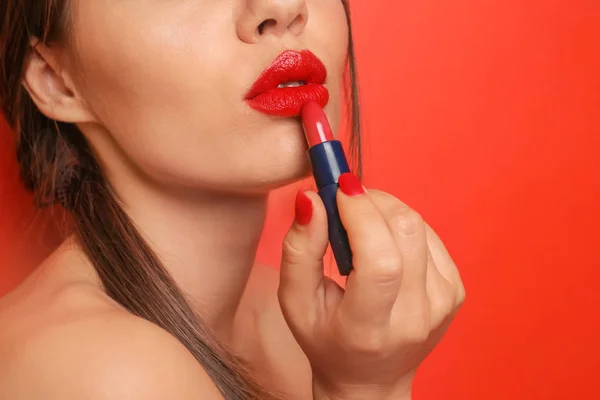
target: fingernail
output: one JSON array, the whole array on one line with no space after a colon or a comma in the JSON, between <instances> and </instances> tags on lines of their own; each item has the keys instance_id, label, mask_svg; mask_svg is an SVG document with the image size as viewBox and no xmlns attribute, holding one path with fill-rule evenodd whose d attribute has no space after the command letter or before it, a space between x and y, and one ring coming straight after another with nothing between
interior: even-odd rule
<instances>
[{"instance_id":1,"label":"fingernail","mask_svg":"<svg viewBox=\"0 0 600 400\"><path fill-rule=\"evenodd\" d=\"M311 221L313 212L313 208L312 201L307 195L304 190L299 190L296 197L295 208L295 218L296 222L300 225L307 225Z\"/></svg>"},{"instance_id":2,"label":"fingernail","mask_svg":"<svg viewBox=\"0 0 600 400\"><path fill-rule=\"evenodd\" d=\"M339 178L339 186L343 193L349 196L356 196L361 195L365 193L363 186L358 177L351 173L343 173Z\"/></svg>"}]
</instances>

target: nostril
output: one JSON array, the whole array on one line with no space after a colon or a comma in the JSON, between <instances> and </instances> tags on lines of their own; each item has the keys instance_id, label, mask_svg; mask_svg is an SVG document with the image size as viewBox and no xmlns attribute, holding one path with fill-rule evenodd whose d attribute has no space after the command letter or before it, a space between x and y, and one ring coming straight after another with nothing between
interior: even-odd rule
<instances>
[{"instance_id":1,"label":"nostril","mask_svg":"<svg viewBox=\"0 0 600 400\"><path fill-rule=\"evenodd\" d=\"M274 27L277 25L277 21L273 19L267 19L260 24L257 29L259 35L262 35L265 30L265 29L269 28Z\"/></svg>"}]
</instances>

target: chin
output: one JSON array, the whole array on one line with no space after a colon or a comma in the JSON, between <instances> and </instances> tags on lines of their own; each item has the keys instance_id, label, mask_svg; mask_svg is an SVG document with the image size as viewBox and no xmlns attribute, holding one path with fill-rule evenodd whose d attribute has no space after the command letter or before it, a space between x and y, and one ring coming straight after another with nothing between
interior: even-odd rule
<instances>
[{"instance_id":1,"label":"chin","mask_svg":"<svg viewBox=\"0 0 600 400\"><path fill-rule=\"evenodd\" d=\"M282 168L272 173L265 176L254 176L246 181L241 188L234 189L234 192L260 195L264 194L265 195L272 191L306 179L312 176L311 170L308 161L305 157L302 163L299 163L292 168Z\"/></svg>"},{"instance_id":2,"label":"chin","mask_svg":"<svg viewBox=\"0 0 600 400\"><path fill-rule=\"evenodd\" d=\"M213 175L209 177L205 174L198 176L193 175L185 177L179 175L178 179L170 179L170 185L184 187L191 191L219 193L229 195L239 195L266 196L269 192L308 178L312 176L311 169L306 154L304 152L288 157L273 157L266 162L257 162L250 167L231 170L226 175Z\"/></svg>"}]
</instances>

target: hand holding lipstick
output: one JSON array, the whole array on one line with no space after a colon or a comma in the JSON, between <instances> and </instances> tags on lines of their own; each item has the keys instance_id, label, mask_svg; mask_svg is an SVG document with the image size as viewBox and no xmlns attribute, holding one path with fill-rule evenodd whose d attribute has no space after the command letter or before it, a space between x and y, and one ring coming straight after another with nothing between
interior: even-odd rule
<instances>
[{"instance_id":1,"label":"hand holding lipstick","mask_svg":"<svg viewBox=\"0 0 600 400\"><path fill-rule=\"evenodd\" d=\"M375 190L365 192L359 180L351 173L340 176L337 203L341 220L346 230L353 256L353 269L348 278L345 291L323 274L323 259L328 243L327 213L321 197L313 192L300 192L297 197L296 219L284 242L280 284L278 295L285 318L296 339L310 361L313 370L315 399L397 399L409 399L413 377L417 368L439 341L464 299L465 293L458 271L440 239L416 212L391 195Z\"/></svg>"}]
</instances>

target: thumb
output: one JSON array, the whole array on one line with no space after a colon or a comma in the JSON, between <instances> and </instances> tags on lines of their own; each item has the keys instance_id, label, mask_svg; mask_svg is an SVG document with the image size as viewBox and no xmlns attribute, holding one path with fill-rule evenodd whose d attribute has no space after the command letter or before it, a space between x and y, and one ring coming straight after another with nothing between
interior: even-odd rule
<instances>
[{"instance_id":1,"label":"thumb","mask_svg":"<svg viewBox=\"0 0 600 400\"><path fill-rule=\"evenodd\" d=\"M325 208L320 197L315 192L300 190L296 196L295 213L295 219L283 242L282 255L280 271L279 298L282 308L291 308L301 310L301 306L309 307L314 304L316 294L323 282L323 259L328 245L327 216ZM303 307L305 312L309 311Z\"/></svg>"}]
</instances>

